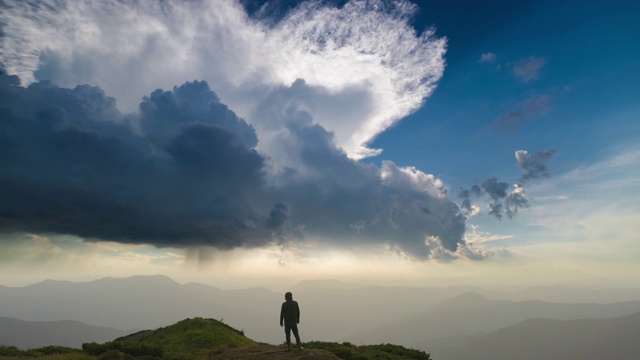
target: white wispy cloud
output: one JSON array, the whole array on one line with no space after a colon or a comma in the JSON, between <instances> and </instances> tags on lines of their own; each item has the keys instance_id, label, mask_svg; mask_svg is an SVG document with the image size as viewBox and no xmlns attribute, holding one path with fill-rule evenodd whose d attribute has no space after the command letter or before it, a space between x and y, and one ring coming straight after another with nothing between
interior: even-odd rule
<instances>
[{"instance_id":1,"label":"white wispy cloud","mask_svg":"<svg viewBox=\"0 0 640 360\"><path fill-rule=\"evenodd\" d=\"M483 53L478 61L480 63L490 63L495 61L497 56L495 55L497 54L490 52L486 52L488 53Z\"/></svg>"},{"instance_id":2,"label":"white wispy cloud","mask_svg":"<svg viewBox=\"0 0 640 360\"><path fill-rule=\"evenodd\" d=\"M37 79L49 79L65 87L85 83L99 86L117 98L121 108L131 110L136 108L142 96L157 88L166 88L194 79L207 80L222 99L250 122L258 121L253 117L256 101L247 101L247 94L254 100L265 96L271 87L288 86L299 78L319 90L309 102L317 104L315 109L309 109L315 121L335 134L335 142L354 159L379 153L365 146L373 137L421 106L423 101L434 89L444 70L445 39L435 37L430 30L418 35L410 23L410 17L418 8L408 1L398 1L383 7L383 0L352 1L338 8L311 1L300 6L275 25L266 25L248 18L239 2L231 0L195 2L169 1L161 2L87 1L59 1L54 4L22 2L9 2L0 14L0 20L4 24L0 60L10 73L18 75L27 84ZM327 96L348 97L335 112L322 102Z\"/></svg>"},{"instance_id":3,"label":"white wispy cloud","mask_svg":"<svg viewBox=\"0 0 640 360\"><path fill-rule=\"evenodd\" d=\"M574 254L574 258L591 259L629 259L640 254L640 245L637 241L640 221L640 196L640 149L633 147L619 150L615 153L603 158L599 161L577 167L563 174L531 186L529 190L532 200L537 205L529 210L526 222L536 232L523 237L532 237L536 239L536 248L553 246L567 255Z\"/></svg>"},{"instance_id":4,"label":"white wispy cloud","mask_svg":"<svg viewBox=\"0 0 640 360\"><path fill-rule=\"evenodd\" d=\"M540 71L547 61L543 58L534 56L530 56L529 58L521 60L515 64L513 70L515 75L519 77L522 81L527 82L537 79L539 76Z\"/></svg>"}]
</instances>

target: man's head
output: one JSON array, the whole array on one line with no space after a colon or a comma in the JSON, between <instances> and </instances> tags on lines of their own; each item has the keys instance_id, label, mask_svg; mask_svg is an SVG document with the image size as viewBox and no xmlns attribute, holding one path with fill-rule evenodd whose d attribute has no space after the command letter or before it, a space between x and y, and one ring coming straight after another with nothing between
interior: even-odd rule
<instances>
[{"instance_id":1,"label":"man's head","mask_svg":"<svg viewBox=\"0 0 640 360\"><path fill-rule=\"evenodd\" d=\"M285 300L290 301L292 300L292 294L291 292L287 292L285 295Z\"/></svg>"}]
</instances>

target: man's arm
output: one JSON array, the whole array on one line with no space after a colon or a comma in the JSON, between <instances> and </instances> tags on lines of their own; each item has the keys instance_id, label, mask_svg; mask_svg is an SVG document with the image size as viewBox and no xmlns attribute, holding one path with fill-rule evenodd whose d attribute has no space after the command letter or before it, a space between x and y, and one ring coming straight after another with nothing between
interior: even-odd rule
<instances>
[{"instance_id":1,"label":"man's arm","mask_svg":"<svg viewBox=\"0 0 640 360\"><path fill-rule=\"evenodd\" d=\"M281 328L283 326L284 312L284 302L281 307L280 318L280 324Z\"/></svg>"},{"instance_id":2,"label":"man's arm","mask_svg":"<svg viewBox=\"0 0 640 360\"><path fill-rule=\"evenodd\" d=\"M297 302L295 303L297 318L297 323L301 322L300 321L300 311L298 303Z\"/></svg>"}]
</instances>

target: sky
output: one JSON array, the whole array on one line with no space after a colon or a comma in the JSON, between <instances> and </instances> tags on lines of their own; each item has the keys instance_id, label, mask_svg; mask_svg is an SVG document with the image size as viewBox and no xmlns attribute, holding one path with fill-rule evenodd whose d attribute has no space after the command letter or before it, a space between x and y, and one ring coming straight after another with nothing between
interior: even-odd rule
<instances>
[{"instance_id":1,"label":"sky","mask_svg":"<svg viewBox=\"0 0 640 360\"><path fill-rule=\"evenodd\" d=\"M632 1L300 1L278 0L144 1L118 0L4 1L0 7L0 285L20 286L52 278L78 281L143 274L163 274L183 282L195 281L224 287L285 286L301 279L332 278L369 284L514 286L568 284L587 286L639 286L640 258L640 45L640 5Z\"/></svg>"}]
</instances>

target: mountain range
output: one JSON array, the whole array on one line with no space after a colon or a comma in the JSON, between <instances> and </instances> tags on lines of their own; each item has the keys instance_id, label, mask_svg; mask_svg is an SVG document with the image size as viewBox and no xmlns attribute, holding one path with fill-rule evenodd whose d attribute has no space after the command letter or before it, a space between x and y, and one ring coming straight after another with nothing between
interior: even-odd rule
<instances>
[{"instance_id":1,"label":"mountain range","mask_svg":"<svg viewBox=\"0 0 640 360\"><path fill-rule=\"evenodd\" d=\"M514 325L528 319L543 319L572 320L589 318L600 319L628 315L640 310L640 301L605 304L589 303L577 304L550 303L537 300L520 301L500 300L490 300L476 293L466 293L430 307L423 311L397 321L388 325L350 336L346 339L357 344L387 342L424 349L429 347L429 341L448 337L495 331L504 327Z\"/></svg>"},{"instance_id":2,"label":"mountain range","mask_svg":"<svg viewBox=\"0 0 640 360\"><path fill-rule=\"evenodd\" d=\"M88 282L74 282L49 280L23 287L0 287L0 316L32 321L73 320L96 326L110 327L122 330L130 330L161 327L189 317L205 317L221 319L233 326L242 329L251 337L259 341L273 343L282 341L282 334L278 324L280 304L284 301L284 294L262 288L231 290L222 290L216 287L192 283L182 285L167 277L159 276L137 276L118 279L106 278ZM313 282L300 283L299 291L294 286L294 299L301 303L301 331L304 337L325 341L343 341L348 335L385 325L399 317L406 317L423 310L430 305L467 291L483 291L479 288L465 287L435 288L390 287L373 286L352 288L333 282L326 283L318 289L313 289Z\"/></svg>"},{"instance_id":3,"label":"mountain range","mask_svg":"<svg viewBox=\"0 0 640 360\"><path fill-rule=\"evenodd\" d=\"M49 321L26 321L12 318L0 317L0 345L12 345L24 349L35 348L52 345L64 346L76 348L80 348L83 342L102 342L109 341L128 334L128 331L123 331L112 328L92 326L80 322L67 320Z\"/></svg>"},{"instance_id":4,"label":"mountain range","mask_svg":"<svg viewBox=\"0 0 640 360\"><path fill-rule=\"evenodd\" d=\"M601 303L557 303L538 300L517 300L527 291L489 291L474 287L404 287L358 286L334 280L303 281L291 288L301 308L300 330L303 341L349 341L359 345L393 343L432 352L437 360L446 353L450 359L465 359L464 351L478 351L476 338L488 343L503 330L533 321L563 321L602 320L626 317L640 311L640 301ZM111 338L142 329L155 329L175 323L186 318L202 317L218 319L242 331L257 341L267 343L281 343L284 337L278 323L280 305L284 299L283 293L261 288L227 290L196 283L180 284L164 276L136 276L122 279L106 278L88 282L48 281L23 287L0 286L0 315L17 321L48 322L62 326L68 320L87 326L118 331ZM532 334L536 337L554 333L552 325L539 325ZM563 297L571 291L557 288L548 293L552 297ZM55 343L71 346L87 341L103 341L109 337L77 340L72 343ZM10 341L21 346L37 346L43 342L28 344ZM617 327L611 327L611 339L616 338ZM544 288L531 291L544 295ZM588 299L588 289L581 292ZM624 296L630 296L634 293L630 289ZM514 344L527 341L513 339Z\"/></svg>"},{"instance_id":5,"label":"mountain range","mask_svg":"<svg viewBox=\"0 0 640 360\"><path fill-rule=\"evenodd\" d=\"M552 360L625 360L636 359L640 353L640 342L637 337L640 332L640 312L625 316L603 319L558 320L550 319L529 319L512 326L506 327L491 333L451 338L444 341L432 342L422 345L429 348L434 359L443 360L462 360L466 359L483 360L535 360L539 359Z\"/></svg>"}]
</instances>

